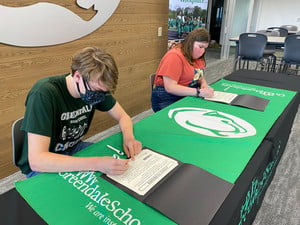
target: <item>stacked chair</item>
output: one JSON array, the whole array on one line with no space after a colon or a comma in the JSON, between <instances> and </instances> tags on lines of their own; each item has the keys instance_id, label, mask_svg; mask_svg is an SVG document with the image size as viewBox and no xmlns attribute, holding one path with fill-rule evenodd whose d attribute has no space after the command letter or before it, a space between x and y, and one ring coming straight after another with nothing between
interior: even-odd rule
<instances>
[{"instance_id":1,"label":"stacked chair","mask_svg":"<svg viewBox=\"0 0 300 225\"><path fill-rule=\"evenodd\" d=\"M288 35L288 29L281 27L271 27L267 28L268 31L272 31L274 30L279 32L279 36L282 37L287 37Z\"/></svg>"},{"instance_id":2,"label":"stacked chair","mask_svg":"<svg viewBox=\"0 0 300 225\"><path fill-rule=\"evenodd\" d=\"M283 25L279 27L284 28L288 30L289 31L297 31L298 29L298 27L294 25Z\"/></svg>"},{"instance_id":3,"label":"stacked chair","mask_svg":"<svg viewBox=\"0 0 300 225\"><path fill-rule=\"evenodd\" d=\"M269 58L271 66L271 71L274 72L275 70L277 58L275 54L276 52L276 46L274 45L267 44L265 49L264 52L263 57L265 58ZM278 30L274 29L275 30L260 30L255 33L259 33L264 34L267 36L275 36L279 37L280 36L280 32ZM269 71L269 68L268 69Z\"/></svg>"}]
</instances>

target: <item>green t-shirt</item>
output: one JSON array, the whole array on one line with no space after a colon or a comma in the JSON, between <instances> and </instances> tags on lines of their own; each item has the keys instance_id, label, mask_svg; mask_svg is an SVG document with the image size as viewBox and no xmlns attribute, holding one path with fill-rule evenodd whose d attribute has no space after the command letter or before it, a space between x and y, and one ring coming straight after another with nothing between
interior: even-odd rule
<instances>
[{"instance_id":1,"label":"green t-shirt","mask_svg":"<svg viewBox=\"0 0 300 225\"><path fill-rule=\"evenodd\" d=\"M25 103L26 107L26 111L21 129L27 132L33 133L45 136L51 137L49 149L50 152L61 153L72 150L88 130L96 108L101 111L108 111L115 105L116 101L112 95L107 96L104 101L94 106L88 105L79 98L75 98L71 96L67 88L66 81L66 75L54 76L41 79L33 86L28 95ZM24 141L22 155L17 164L25 175L32 171L31 170L28 161L28 142L27 133Z\"/></svg>"}]
</instances>

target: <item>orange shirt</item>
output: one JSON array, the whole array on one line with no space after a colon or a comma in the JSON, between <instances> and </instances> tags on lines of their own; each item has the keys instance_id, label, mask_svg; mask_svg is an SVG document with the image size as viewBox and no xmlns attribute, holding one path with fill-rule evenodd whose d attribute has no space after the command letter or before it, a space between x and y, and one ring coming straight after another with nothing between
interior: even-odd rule
<instances>
[{"instance_id":1,"label":"orange shirt","mask_svg":"<svg viewBox=\"0 0 300 225\"><path fill-rule=\"evenodd\" d=\"M164 86L163 81L163 76L167 76L171 78L176 81L177 81L177 83L183 86L187 86L197 79L197 80L201 79L201 75L199 78L199 69L205 69L205 62L203 58L195 60L194 64L190 65L184 56L180 48L175 47L168 51L163 57L160 63L156 72L157 75L154 82L155 85Z\"/></svg>"}]
</instances>

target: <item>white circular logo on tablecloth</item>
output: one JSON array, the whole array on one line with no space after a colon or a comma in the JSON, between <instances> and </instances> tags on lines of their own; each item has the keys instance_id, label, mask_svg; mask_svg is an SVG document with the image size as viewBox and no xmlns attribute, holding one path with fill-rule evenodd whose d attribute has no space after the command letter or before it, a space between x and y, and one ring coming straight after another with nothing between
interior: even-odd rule
<instances>
[{"instance_id":1,"label":"white circular logo on tablecloth","mask_svg":"<svg viewBox=\"0 0 300 225\"><path fill-rule=\"evenodd\" d=\"M69 42L80 38L94 31L106 22L111 16L119 4L120 0L76 0L76 4L84 10L93 9L95 13L91 19L87 21L82 18L70 10L66 8L56 4L46 2L42 2L27 6L21 7L11 7L0 5L0 43L28 47L54 45Z\"/></svg>"},{"instance_id":2,"label":"white circular logo on tablecloth","mask_svg":"<svg viewBox=\"0 0 300 225\"><path fill-rule=\"evenodd\" d=\"M240 138L245 137L252 136L256 134L256 130L251 124L244 120L235 116L229 114L214 110L209 109L188 107L184 107L182 108L177 108L170 110L168 114L169 118L174 119L176 123L188 130L204 135L215 137L226 138Z\"/></svg>"}]
</instances>

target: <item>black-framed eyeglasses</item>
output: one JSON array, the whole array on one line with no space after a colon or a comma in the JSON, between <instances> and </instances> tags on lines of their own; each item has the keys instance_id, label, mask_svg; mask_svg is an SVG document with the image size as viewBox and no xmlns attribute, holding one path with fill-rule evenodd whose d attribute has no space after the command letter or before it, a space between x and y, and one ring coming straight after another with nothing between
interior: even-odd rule
<instances>
[{"instance_id":1,"label":"black-framed eyeglasses","mask_svg":"<svg viewBox=\"0 0 300 225\"><path fill-rule=\"evenodd\" d=\"M83 78L83 83L85 87L85 94L80 93L79 85L77 82L77 88L81 98L84 102L88 104L93 105L97 104L103 101L104 101L106 96L110 95L112 94L108 91L93 91L88 83L88 81L87 80Z\"/></svg>"}]
</instances>

